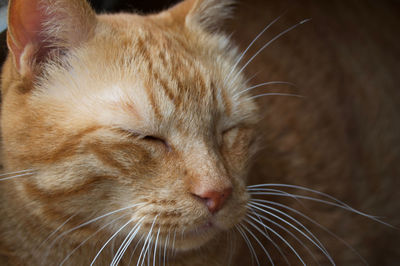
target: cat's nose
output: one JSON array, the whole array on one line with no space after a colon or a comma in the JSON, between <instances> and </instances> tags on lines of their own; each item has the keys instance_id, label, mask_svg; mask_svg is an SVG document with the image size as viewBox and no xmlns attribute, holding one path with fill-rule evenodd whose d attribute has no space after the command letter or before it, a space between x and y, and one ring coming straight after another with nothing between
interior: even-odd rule
<instances>
[{"instance_id":1,"label":"cat's nose","mask_svg":"<svg viewBox=\"0 0 400 266\"><path fill-rule=\"evenodd\" d=\"M195 197L200 198L205 204L210 212L213 214L215 213L222 208L224 204L231 194L232 192L232 188L230 185L229 187L219 190L208 190L196 193L192 193Z\"/></svg>"}]
</instances>

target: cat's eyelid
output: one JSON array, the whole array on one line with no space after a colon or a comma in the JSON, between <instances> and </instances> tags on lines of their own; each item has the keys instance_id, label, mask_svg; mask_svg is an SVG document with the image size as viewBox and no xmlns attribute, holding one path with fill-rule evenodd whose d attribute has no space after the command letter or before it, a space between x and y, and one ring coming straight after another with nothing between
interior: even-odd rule
<instances>
[{"instance_id":1,"label":"cat's eyelid","mask_svg":"<svg viewBox=\"0 0 400 266\"><path fill-rule=\"evenodd\" d=\"M223 135L234 130L241 130L248 129L252 129L254 126L241 123L237 124L235 124L231 126L227 126L224 130L221 131Z\"/></svg>"},{"instance_id":2,"label":"cat's eyelid","mask_svg":"<svg viewBox=\"0 0 400 266\"><path fill-rule=\"evenodd\" d=\"M128 137L132 137L139 140L145 139L147 137L151 135L147 134L134 130L120 127L117 128L115 128L118 132L123 134L124 135Z\"/></svg>"},{"instance_id":3,"label":"cat's eyelid","mask_svg":"<svg viewBox=\"0 0 400 266\"><path fill-rule=\"evenodd\" d=\"M233 130L242 128L246 127L242 124L234 124L230 125L226 127L224 127L226 128L222 130L222 134L224 134Z\"/></svg>"},{"instance_id":4,"label":"cat's eyelid","mask_svg":"<svg viewBox=\"0 0 400 266\"><path fill-rule=\"evenodd\" d=\"M169 144L167 140L161 137L153 135L146 135L140 138L143 140L153 142L159 142L163 144L167 149L169 151L173 150L172 149L171 145Z\"/></svg>"},{"instance_id":5,"label":"cat's eyelid","mask_svg":"<svg viewBox=\"0 0 400 266\"><path fill-rule=\"evenodd\" d=\"M239 127L235 125L236 126L232 126L225 128L227 129L222 130L222 134L224 134L228 132L237 128Z\"/></svg>"},{"instance_id":6,"label":"cat's eyelid","mask_svg":"<svg viewBox=\"0 0 400 266\"><path fill-rule=\"evenodd\" d=\"M146 134L136 131L130 129L120 128L118 129L121 131L122 131L130 136L131 136L139 140L150 141L163 143L169 151L172 149L170 145L166 139L155 134Z\"/></svg>"},{"instance_id":7,"label":"cat's eyelid","mask_svg":"<svg viewBox=\"0 0 400 266\"><path fill-rule=\"evenodd\" d=\"M146 134L141 132L131 130L123 129L123 131L131 136L137 138L135 139L144 140L156 140L165 141L162 138L155 135L150 134Z\"/></svg>"},{"instance_id":8,"label":"cat's eyelid","mask_svg":"<svg viewBox=\"0 0 400 266\"><path fill-rule=\"evenodd\" d=\"M132 130L124 128L118 128L118 131L125 133L123 134L128 134L128 135L133 137L140 138L145 137L146 135L141 133L137 131Z\"/></svg>"}]
</instances>

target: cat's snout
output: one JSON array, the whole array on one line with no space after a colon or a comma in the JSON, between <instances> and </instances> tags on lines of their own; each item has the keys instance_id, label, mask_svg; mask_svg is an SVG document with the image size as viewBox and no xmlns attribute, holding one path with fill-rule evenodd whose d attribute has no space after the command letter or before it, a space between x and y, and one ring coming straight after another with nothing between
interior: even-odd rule
<instances>
[{"instance_id":1,"label":"cat's snout","mask_svg":"<svg viewBox=\"0 0 400 266\"><path fill-rule=\"evenodd\" d=\"M208 190L196 193L192 193L194 196L202 200L205 204L210 212L213 214L215 213L222 208L224 204L231 194L232 192L232 188L230 185L229 187L219 190Z\"/></svg>"}]
</instances>

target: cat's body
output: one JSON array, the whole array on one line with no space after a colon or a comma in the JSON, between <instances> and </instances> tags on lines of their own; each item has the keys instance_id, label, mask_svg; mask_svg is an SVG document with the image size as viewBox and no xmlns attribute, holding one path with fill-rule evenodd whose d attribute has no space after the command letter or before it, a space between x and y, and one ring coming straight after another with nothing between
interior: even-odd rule
<instances>
[{"instance_id":1,"label":"cat's body","mask_svg":"<svg viewBox=\"0 0 400 266\"><path fill-rule=\"evenodd\" d=\"M265 147L256 158L256 164L250 176L253 184L265 182L295 184L323 191L349 203L352 207L383 218L398 227L400 223L400 201L397 189L400 185L400 125L399 121L400 113L400 58L399 39L396 32L400 24L398 14L400 7L395 1L303 1L296 3L292 1L255 1L239 4L238 20L234 20L232 28L238 36L238 41L250 39L264 27L259 18L263 16L274 18L289 10L264 37L266 42L282 31L305 18L311 18L311 21L285 35L259 55L248 68L248 76L259 73L253 80L253 84L276 80L293 82L298 88L289 88L282 85L272 85L254 90L254 94L274 92L298 93L306 97L302 100L270 96L260 98L259 104L263 110L262 134L265 139ZM335 208L324 208L318 205L307 205L309 209L296 205L298 209L304 211L350 243L371 265L398 265L400 258L400 236L398 231ZM336 239L319 230L323 242L332 248L338 263L345 265L363 264L358 257ZM263 45L262 41L250 55ZM291 190L297 194L301 191ZM246 41L241 47L246 47Z\"/></svg>"},{"instance_id":2,"label":"cat's body","mask_svg":"<svg viewBox=\"0 0 400 266\"><path fill-rule=\"evenodd\" d=\"M227 8L222 1L188 1L163 14L146 17L125 14L95 16L84 1L41 1L51 6L48 12L21 8L23 1L15 0L8 41L12 53L4 64L2 79L2 119L3 153L6 172L25 170L27 175L1 182L0 261L2 265L33 265L48 264L89 265L101 249L96 265L109 265L128 233L138 233L121 258L121 265L136 264L139 258L154 262L153 257L174 265L250 265L250 253L238 230L247 235L253 244L261 265L269 264L268 256L245 227L234 228L239 223L254 232L276 264L285 263L285 256L294 264L300 263L291 246L307 264L317 260L327 264L327 256L300 234L312 255L282 230L265 220L265 224L277 230L292 245L287 245L271 231L266 235L281 247L284 256L262 234L266 229L259 225L259 232L244 220L250 197L245 188L246 183L285 183L301 185L329 193L354 205L358 209L374 214L391 216L390 223L398 224L398 203L394 191L399 173L399 127L395 122L398 117L398 93L389 85L377 91L378 77L367 82L352 72L355 67L346 66L343 72L354 78L352 85L342 86L331 72L334 57L323 44L330 38L321 38L315 49L310 47L304 28L290 38L298 50L288 52L285 41L269 48L246 69L249 74L262 71L255 79L255 84L276 79L294 82L299 88L284 88L286 93L299 93L307 98L267 97L260 101L264 117L261 131L257 131L258 115L250 94L240 92L249 86L238 72L246 60L233 69L237 56L224 35L214 34L212 29ZM294 198L252 196L286 204L310 215L354 246L371 263L395 263L398 249L394 246L398 238L395 230L337 207L312 206L312 211L305 210ZM341 242L311 223L294 214L316 234L336 262L361 263L360 258ZM261 134L265 147L255 158L255 169L247 176L247 166L255 147L255 136ZM294 63L299 54L316 65L315 76L303 78L307 70ZM159 238L157 254L141 245L152 229L152 248ZM250 41L262 28L247 24L242 31ZM69 232L87 221L122 208L120 212L102 218ZM250 6L256 10L266 10L264 1L254 1ZM282 10L268 9L272 18ZM252 223L256 224L263 219L253 215ZM243 16L255 16L240 7ZM376 250L381 243L386 243L384 251ZM114 239L109 238L126 224ZM37 22L44 19L46 30ZM253 20L238 17L239 22ZM141 236L136 252L131 255ZM273 187L292 192L289 188ZM25 15L30 23L24 24Z\"/></svg>"}]
</instances>

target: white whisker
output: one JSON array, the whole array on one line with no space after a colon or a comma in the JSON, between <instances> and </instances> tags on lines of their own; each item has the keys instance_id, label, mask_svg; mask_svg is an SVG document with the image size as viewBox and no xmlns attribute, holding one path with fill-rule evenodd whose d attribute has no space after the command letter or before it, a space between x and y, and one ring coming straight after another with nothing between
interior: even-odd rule
<instances>
[{"instance_id":1,"label":"white whisker","mask_svg":"<svg viewBox=\"0 0 400 266\"><path fill-rule=\"evenodd\" d=\"M242 94L246 92L254 89L257 88L264 86L270 85L283 84L293 86L295 86L295 84L289 82L279 81L269 81L271 82L266 82L252 86L241 91L235 94L233 97L236 98Z\"/></svg>"},{"instance_id":2,"label":"white whisker","mask_svg":"<svg viewBox=\"0 0 400 266\"><path fill-rule=\"evenodd\" d=\"M163 266L167 265L166 264L167 248L168 243L169 245L170 229L172 228L169 228L167 237L166 238L164 245L164 253L163 262Z\"/></svg>"},{"instance_id":3,"label":"white whisker","mask_svg":"<svg viewBox=\"0 0 400 266\"><path fill-rule=\"evenodd\" d=\"M140 229L140 228L141 227L137 228L130 238L128 244L127 242L126 246L124 250L124 254L125 253L127 249L130 245L138 233ZM136 249L137 245L136 244L132 254L134 254L134 253ZM139 242L137 244L139 243L142 238L140 238Z\"/></svg>"},{"instance_id":4,"label":"white whisker","mask_svg":"<svg viewBox=\"0 0 400 266\"><path fill-rule=\"evenodd\" d=\"M146 250L144 259L147 256L147 266L150 266L151 254L153 250L153 244L152 246L153 238L153 234L150 238L149 243ZM144 264L144 260L142 261L142 265Z\"/></svg>"},{"instance_id":5,"label":"white whisker","mask_svg":"<svg viewBox=\"0 0 400 266\"><path fill-rule=\"evenodd\" d=\"M264 192L263 190L260 190L255 192L252 191L248 193L251 195L257 195L276 196L281 196L294 198L299 199L304 199L317 202L326 204L332 206L338 207L352 212L352 210L340 204L324 200L308 196L301 195L295 194L284 193L278 192L269 192L271 191Z\"/></svg>"},{"instance_id":6,"label":"white whisker","mask_svg":"<svg viewBox=\"0 0 400 266\"><path fill-rule=\"evenodd\" d=\"M265 93L257 95L247 98L250 99L254 99L266 96L284 96L300 98L305 98L304 96L296 94L282 93Z\"/></svg>"},{"instance_id":7,"label":"white whisker","mask_svg":"<svg viewBox=\"0 0 400 266\"><path fill-rule=\"evenodd\" d=\"M132 261L134 254L138 247L141 242L145 236L144 233L139 240L137 242L132 252L129 260L129 264L127 265L130 265Z\"/></svg>"},{"instance_id":8,"label":"white whisker","mask_svg":"<svg viewBox=\"0 0 400 266\"><path fill-rule=\"evenodd\" d=\"M307 19L305 20L304 20L283 31L277 35L268 42L257 51L246 63L239 71L233 79L234 80L238 79L237 78L244 69L253 61L255 57L259 54L272 43L283 35L301 25L309 21L311 19Z\"/></svg>"},{"instance_id":9,"label":"white whisker","mask_svg":"<svg viewBox=\"0 0 400 266\"><path fill-rule=\"evenodd\" d=\"M155 245L155 249L153 259L153 266L157 265L156 264L155 262L156 260L157 248L159 237L160 231L160 227L159 227L156 238Z\"/></svg>"},{"instance_id":10,"label":"white whisker","mask_svg":"<svg viewBox=\"0 0 400 266\"><path fill-rule=\"evenodd\" d=\"M244 229L241 229L240 225L237 225L235 226L238 231L241 235L245 241L249 249L251 254L252 264L253 266L254 264L254 257L256 261L258 266L260 266L260 264L258 258L254 249L249 239L243 230Z\"/></svg>"},{"instance_id":11,"label":"white whisker","mask_svg":"<svg viewBox=\"0 0 400 266\"><path fill-rule=\"evenodd\" d=\"M118 264L117 262L122 253L122 251L130 236L133 232L133 230L131 230L125 237L123 241L119 247L110 264L110 266L114 266ZM128 223L128 224L132 222L133 220L132 218ZM126 226L125 224L124 226Z\"/></svg>"},{"instance_id":12,"label":"white whisker","mask_svg":"<svg viewBox=\"0 0 400 266\"><path fill-rule=\"evenodd\" d=\"M33 169L24 169L26 170L22 170L11 172L0 174L0 177L10 175L22 173L34 171Z\"/></svg>"},{"instance_id":13,"label":"white whisker","mask_svg":"<svg viewBox=\"0 0 400 266\"><path fill-rule=\"evenodd\" d=\"M260 222L262 222L262 219L261 218L256 211L252 210L253 209L249 206L253 214L256 215L257 219L259 219ZM266 228L264 227L263 226L264 233L269 236L269 234Z\"/></svg>"},{"instance_id":14,"label":"white whisker","mask_svg":"<svg viewBox=\"0 0 400 266\"><path fill-rule=\"evenodd\" d=\"M74 231L87 225L97 221L103 218L111 215L125 210L134 208L135 207L144 204L142 203L138 203L130 206L126 207L113 211L107 213L90 220L79 225L62 233L54 239L51 242L47 250L50 251L51 247L62 237ZM44 262L46 261L48 254L48 252L47 251L44 257Z\"/></svg>"},{"instance_id":15,"label":"white whisker","mask_svg":"<svg viewBox=\"0 0 400 266\"><path fill-rule=\"evenodd\" d=\"M44 256L43 263L41 264L45 264L46 260L47 260L48 254L51 249L52 246L60 239L64 236L87 225L106 217L119 212L136 207L136 206L143 205L143 203L138 203L140 204L136 204L126 207L113 211L97 217L81 224L75 227L64 232L59 235L54 239L52 241L48 247L47 246L47 250L48 250Z\"/></svg>"},{"instance_id":16,"label":"white whisker","mask_svg":"<svg viewBox=\"0 0 400 266\"><path fill-rule=\"evenodd\" d=\"M47 238L43 241L42 242L38 247L39 250L43 245L46 242L55 234L66 224L74 217L77 215L73 215L71 216L64 222L53 231Z\"/></svg>"},{"instance_id":17,"label":"white whisker","mask_svg":"<svg viewBox=\"0 0 400 266\"><path fill-rule=\"evenodd\" d=\"M9 175L19 174L22 173L36 171L33 169L26 169L24 170L23 170L11 172L0 174L0 178L1 177Z\"/></svg>"},{"instance_id":18,"label":"white whisker","mask_svg":"<svg viewBox=\"0 0 400 266\"><path fill-rule=\"evenodd\" d=\"M145 248L147 252L147 250L146 246L149 241L149 240L151 236L152 230L156 221L156 219L157 219L159 215L157 215L154 219L151 227L149 233L148 233L144 243L141 251L137 262L137 266L138 266L143 256L143 262L145 259Z\"/></svg>"},{"instance_id":19,"label":"white whisker","mask_svg":"<svg viewBox=\"0 0 400 266\"><path fill-rule=\"evenodd\" d=\"M267 30L276 22L280 19L282 15L281 15L268 24L251 42L247 47L241 54L237 60L235 62L230 72L227 76L225 80L225 81L229 79L235 69L240 62L248 51L252 46L265 32Z\"/></svg>"},{"instance_id":20,"label":"white whisker","mask_svg":"<svg viewBox=\"0 0 400 266\"><path fill-rule=\"evenodd\" d=\"M64 259L59 265L61 266L71 257L73 253L77 250L83 245L90 239L95 235L106 227L118 220L123 218L124 217L128 215L129 214L126 214L114 219L110 222L106 224L101 227L91 235L84 240L68 254Z\"/></svg>"},{"instance_id":21,"label":"white whisker","mask_svg":"<svg viewBox=\"0 0 400 266\"><path fill-rule=\"evenodd\" d=\"M253 237L263 250L265 254L266 254L268 258L271 263L271 265L274 265L274 263L270 255L266 250L262 243L259 240L254 234L254 233L250 231L252 230L249 230L246 226L242 225L243 228Z\"/></svg>"},{"instance_id":22,"label":"white whisker","mask_svg":"<svg viewBox=\"0 0 400 266\"><path fill-rule=\"evenodd\" d=\"M263 223L261 223L256 219L252 216L248 214L247 216L249 217L258 223L263 226L266 226L266 228L282 240L292 251L300 261L303 265L306 265L302 258L301 257L298 253L287 240L282 237L281 235L271 228L267 226Z\"/></svg>"},{"instance_id":23,"label":"white whisker","mask_svg":"<svg viewBox=\"0 0 400 266\"><path fill-rule=\"evenodd\" d=\"M278 251L284 259L287 264L290 265L290 262L289 262L287 257L283 252L282 250L276 243L269 235L266 230L267 226L266 225L262 226L264 230L264 232L259 228L252 222L247 219L245 219L245 221L255 228L255 229L263 235L267 240L273 244L273 245ZM252 213L256 215L258 214L253 210L251 208ZM258 224L265 224L260 220L259 219L260 223Z\"/></svg>"},{"instance_id":24,"label":"white whisker","mask_svg":"<svg viewBox=\"0 0 400 266\"><path fill-rule=\"evenodd\" d=\"M249 188L248 186L247 191L248 191L250 195L254 195L254 193L257 193L261 191L264 192L274 192L287 195L288 197L292 197L295 200L300 204L303 206L304 206L302 202L290 193L282 190L275 189L257 188Z\"/></svg>"},{"instance_id":25,"label":"white whisker","mask_svg":"<svg viewBox=\"0 0 400 266\"><path fill-rule=\"evenodd\" d=\"M299 211L286 205L279 203L276 202L259 199L252 199L252 201L254 201L266 203L281 207L282 208L286 209L295 213L299 215L303 218L317 226L321 229L329 234L341 242L354 253L360 258L365 265L369 265L368 264L364 258L349 244L344 240L328 229L322 225L306 215Z\"/></svg>"},{"instance_id":26,"label":"white whisker","mask_svg":"<svg viewBox=\"0 0 400 266\"><path fill-rule=\"evenodd\" d=\"M394 226L382 221L375 217L359 211L345 204L345 205L329 201L307 196L295 194L290 194L291 196L290 197L294 197L298 199L303 199L307 200L321 203L332 206L338 207L347 211L352 212L370 219L378 222L392 228L396 228ZM289 197L287 194L278 193L262 192L252 192L249 194L254 195L263 195L280 196Z\"/></svg>"},{"instance_id":27,"label":"white whisker","mask_svg":"<svg viewBox=\"0 0 400 266\"><path fill-rule=\"evenodd\" d=\"M257 72L246 80L244 83L245 84L247 84L261 72L259 71Z\"/></svg>"},{"instance_id":28,"label":"white whisker","mask_svg":"<svg viewBox=\"0 0 400 266\"><path fill-rule=\"evenodd\" d=\"M176 253L175 248L176 234L177 228L175 228L174 233L173 247L172 252L172 256L175 256L175 251Z\"/></svg>"},{"instance_id":29,"label":"white whisker","mask_svg":"<svg viewBox=\"0 0 400 266\"><path fill-rule=\"evenodd\" d=\"M118 229L103 245L97 253L93 260L92 261L90 265L90 266L94 266L93 265L98 257L101 253L102 251L108 244L111 240L115 239L115 236L122 230L130 223L135 219L130 219L130 220ZM140 219L135 226L138 226L136 225L141 224L142 221L145 217L144 217ZM140 228L141 225L138 227ZM116 256L115 254L114 258Z\"/></svg>"},{"instance_id":30,"label":"white whisker","mask_svg":"<svg viewBox=\"0 0 400 266\"><path fill-rule=\"evenodd\" d=\"M257 205L257 206L266 208L274 211L288 218L294 222L309 234L326 252L328 252L324 246L318 238L305 226L300 222L290 215L289 215L282 211L273 207L263 204L259 203L255 201L251 200L250 203L253 204Z\"/></svg>"},{"instance_id":31,"label":"white whisker","mask_svg":"<svg viewBox=\"0 0 400 266\"><path fill-rule=\"evenodd\" d=\"M309 192L311 192L328 198L338 203L351 209L352 209L352 207L343 202L336 198L328 194L316 190L301 186L296 185L284 184L270 183L272 184L261 184L249 186L247 187L253 189L253 188L268 187L284 187L302 190Z\"/></svg>"},{"instance_id":32,"label":"white whisker","mask_svg":"<svg viewBox=\"0 0 400 266\"><path fill-rule=\"evenodd\" d=\"M117 257L115 258L114 265L118 265L123 256L133 240L136 236L141 227L142 223L137 223L131 230L126 237L120 247L119 253L119 255L117 250ZM142 217L140 221L141 221L146 217ZM122 246L122 250L121 248Z\"/></svg>"},{"instance_id":33,"label":"white whisker","mask_svg":"<svg viewBox=\"0 0 400 266\"><path fill-rule=\"evenodd\" d=\"M113 258L115 255L115 244L116 238L113 238L111 241L110 248L112 256Z\"/></svg>"},{"instance_id":34,"label":"white whisker","mask_svg":"<svg viewBox=\"0 0 400 266\"><path fill-rule=\"evenodd\" d=\"M305 191L314 193L323 196L332 200L347 208L349 210L358 214L374 220L384 224L388 226L393 227L393 226L382 221L377 218L379 217L374 216L358 211L342 201L326 193L305 187L296 185L284 184L261 184L263 185L258 185L248 186L248 188L254 188L262 186L265 187L265 186L280 187L284 187L302 190Z\"/></svg>"},{"instance_id":35,"label":"white whisker","mask_svg":"<svg viewBox=\"0 0 400 266\"><path fill-rule=\"evenodd\" d=\"M290 226L292 228L298 232L302 235L307 239L319 249L321 250L331 263L332 265L336 265L335 264L332 258L328 252L326 250L324 246L321 247L321 245L317 243L311 238L297 227L292 224L279 216L275 214L258 207L253 204L250 203L250 206L275 218ZM273 220L265 219L270 222ZM261 216L264 218L267 218L265 217ZM310 253L312 254L311 250Z\"/></svg>"},{"instance_id":36,"label":"white whisker","mask_svg":"<svg viewBox=\"0 0 400 266\"><path fill-rule=\"evenodd\" d=\"M20 177L32 175L34 174L31 172L27 172L29 173L26 173L15 175L9 177L1 178L0 181L4 181Z\"/></svg>"}]
</instances>

